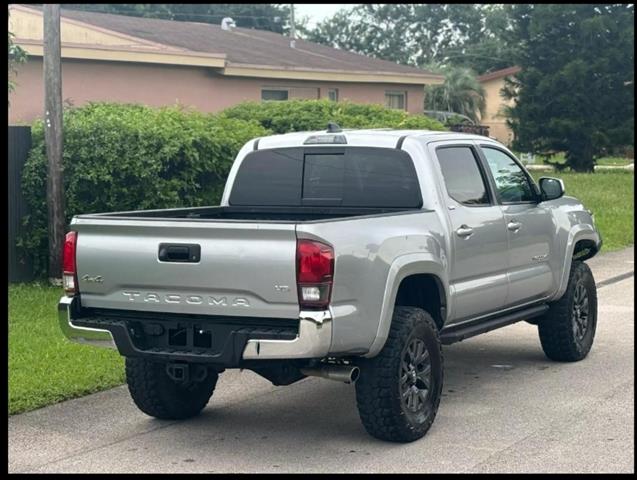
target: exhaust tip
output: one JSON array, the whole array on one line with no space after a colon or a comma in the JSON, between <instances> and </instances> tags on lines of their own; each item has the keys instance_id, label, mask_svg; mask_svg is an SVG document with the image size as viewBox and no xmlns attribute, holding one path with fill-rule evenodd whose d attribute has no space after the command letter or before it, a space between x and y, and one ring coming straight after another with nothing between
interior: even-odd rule
<instances>
[{"instance_id":1,"label":"exhaust tip","mask_svg":"<svg viewBox=\"0 0 637 480\"><path fill-rule=\"evenodd\" d=\"M357 381L360 375L360 371L359 367L353 367L350 373L350 383L353 384Z\"/></svg>"}]
</instances>

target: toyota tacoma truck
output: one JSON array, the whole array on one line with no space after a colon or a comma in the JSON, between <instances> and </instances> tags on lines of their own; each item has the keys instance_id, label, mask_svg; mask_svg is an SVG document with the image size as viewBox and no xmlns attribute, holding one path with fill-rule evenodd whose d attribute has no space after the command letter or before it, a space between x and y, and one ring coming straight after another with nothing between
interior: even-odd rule
<instances>
[{"instance_id":1,"label":"toyota tacoma truck","mask_svg":"<svg viewBox=\"0 0 637 480\"><path fill-rule=\"evenodd\" d=\"M343 130L331 123L327 130L270 136L250 141L237 153L219 206L76 215L72 220L64 247L63 274L65 293L59 304L60 326L68 338L77 342L116 348L125 358L127 382L133 401L145 414L162 419L181 419L197 415L208 403L219 377L226 369L250 369L277 385L287 385L311 375L354 384L360 420L369 434L388 441L409 442L423 437L436 417L443 385L443 346L524 320L538 326L540 345L548 358L565 363L584 359L592 346L597 320L596 284L585 260L595 255L603 244L592 215L577 199L565 195L562 180L544 177L536 183L510 150L488 137L448 132L379 130Z\"/></svg>"}]
</instances>

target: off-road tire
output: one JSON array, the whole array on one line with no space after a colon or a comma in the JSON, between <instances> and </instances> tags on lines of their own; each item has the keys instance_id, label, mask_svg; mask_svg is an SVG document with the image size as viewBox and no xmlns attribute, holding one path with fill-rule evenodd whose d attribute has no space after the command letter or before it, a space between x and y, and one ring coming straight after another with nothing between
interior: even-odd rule
<instances>
[{"instance_id":1,"label":"off-road tire","mask_svg":"<svg viewBox=\"0 0 637 480\"><path fill-rule=\"evenodd\" d=\"M597 317L597 295L595 282L591 271L586 263L579 261L573 261L571 267L567 289L561 299L551 304L548 312L538 319L538 328L541 344L544 352L550 360L565 362L573 362L581 360L586 357L592 346L596 329ZM586 294L588 309L588 315L585 328L577 324L576 316L580 315L581 309L576 308L578 296L578 285L582 285Z\"/></svg>"},{"instance_id":2,"label":"off-road tire","mask_svg":"<svg viewBox=\"0 0 637 480\"><path fill-rule=\"evenodd\" d=\"M129 391L134 402L140 410L150 416L168 420L185 419L198 415L207 404L214 390L218 377L218 373L212 369L208 369L206 378L199 382L180 384L173 381L166 372L166 364L149 361L141 358L126 357L126 377Z\"/></svg>"},{"instance_id":3,"label":"off-road tire","mask_svg":"<svg viewBox=\"0 0 637 480\"><path fill-rule=\"evenodd\" d=\"M435 418L441 397L443 380L443 355L437 327L430 314L419 307L395 307L388 338L381 352L372 359L362 359L359 363L361 371L359 379L356 384L356 396L360 418L367 432L378 439L395 442L411 442L423 437L431 426ZM406 379L409 375L403 373L403 362L410 354L406 351L415 340L419 346L425 344L430 364L430 382L426 398L421 404L422 410L415 419L415 414L410 412L403 401L401 389L406 384L401 381L401 374Z\"/></svg>"}]
</instances>

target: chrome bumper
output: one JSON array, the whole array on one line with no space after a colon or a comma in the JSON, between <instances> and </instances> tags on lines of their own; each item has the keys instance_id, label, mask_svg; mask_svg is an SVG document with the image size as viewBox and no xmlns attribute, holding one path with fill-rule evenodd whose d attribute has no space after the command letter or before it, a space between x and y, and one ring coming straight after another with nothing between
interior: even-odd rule
<instances>
[{"instance_id":1,"label":"chrome bumper","mask_svg":"<svg viewBox=\"0 0 637 480\"><path fill-rule=\"evenodd\" d=\"M62 297L58 305L58 312L60 328L66 337L74 342L96 346L116 349L117 348L112 335L110 331L106 330L85 327L75 326L72 322L72 313L75 308L74 302L77 302L75 297Z\"/></svg>"},{"instance_id":2,"label":"chrome bumper","mask_svg":"<svg viewBox=\"0 0 637 480\"><path fill-rule=\"evenodd\" d=\"M281 340L249 339L241 357L246 360L320 358L327 356L332 342L332 317L330 311L302 311L299 315L299 334L294 340ZM60 327L65 336L73 342L117 349L113 336L109 330L77 326L72 323L72 313L75 309L76 298L71 297L62 297L58 305L58 310Z\"/></svg>"},{"instance_id":3,"label":"chrome bumper","mask_svg":"<svg viewBox=\"0 0 637 480\"><path fill-rule=\"evenodd\" d=\"M243 353L243 359L249 360L270 359L322 358L328 354L332 341L332 317L330 311L302 311L299 316L300 322L298 336L292 340L260 340L254 339L248 340Z\"/></svg>"}]
</instances>

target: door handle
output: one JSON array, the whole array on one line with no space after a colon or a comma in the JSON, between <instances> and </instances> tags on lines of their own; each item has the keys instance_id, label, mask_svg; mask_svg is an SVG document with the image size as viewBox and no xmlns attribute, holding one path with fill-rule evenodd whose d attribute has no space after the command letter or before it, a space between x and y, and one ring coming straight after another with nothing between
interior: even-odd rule
<instances>
[{"instance_id":1,"label":"door handle","mask_svg":"<svg viewBox=\"0 0 637 480\"><path fill-rule=\"evenodd\" d=\"M511 232L516 232L520 229L522 224L518 222L514 221L510 221L507 225L508 230L513 231Z\"/></svg>"},{"instance_id":2,"label":"door handle","mask_svg":"<svg viewBox=\"0 0 637 480\"><path fill-rule=\"evenodd\" d=\"M473 229L464 224L456 230L456 234L461 237L466 238L470 237L473 233Z\"/></svg>"},{"instance_id":3,"label":"door handle","mask_svg":"<svg viewBox=\"0 0 637 480\"><path fill-rule=\"evenodd\" d=\"M201 247L197 244L173 244L161 243L159 246L158 259L163 262L199 263L201 256Z\"/></svg>"}]
</instances>

